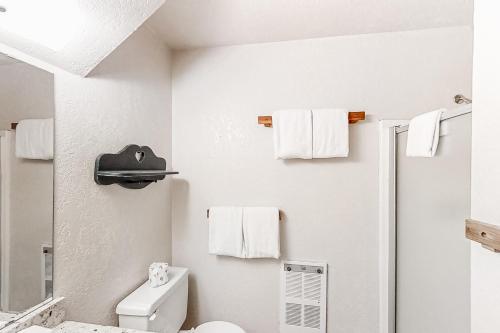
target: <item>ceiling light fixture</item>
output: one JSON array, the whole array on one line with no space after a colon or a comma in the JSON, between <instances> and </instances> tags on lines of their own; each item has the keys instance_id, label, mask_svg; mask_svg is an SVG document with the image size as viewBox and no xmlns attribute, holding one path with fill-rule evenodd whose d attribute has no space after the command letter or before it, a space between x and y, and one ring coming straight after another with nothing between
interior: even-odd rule
<instances>
[{"instance_id":1,"label":"ceiling light fixture","mask_svg":"<svg viewBox=\"0 0 500 333\"><path fill-rule=\"evenodd\" d=\"M4 13L8 11L7 10L5 7L1 6L0 7L0 13Z\"/></svg>"}]
</instances>

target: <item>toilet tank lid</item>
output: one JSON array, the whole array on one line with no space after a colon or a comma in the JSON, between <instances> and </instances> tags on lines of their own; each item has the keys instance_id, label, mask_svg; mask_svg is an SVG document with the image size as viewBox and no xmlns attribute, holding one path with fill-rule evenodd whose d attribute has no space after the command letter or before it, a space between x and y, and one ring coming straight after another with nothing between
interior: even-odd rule
<instances>
[{"instance_id":1,"label":"toilet tank lid","mask_svg":"<svg viewBox=\"0 0 500 333\"><path fill-rule=\"evenodd\" d=\"M149 281L147 281L119 303L116 308L116 313L119 315L142 316L151 316L167 297L175 291L188 276L188 269L180 267L169 267L168 274L169 281L164 285L154 288L149 286Z\"/></svg>"}]
</instances>

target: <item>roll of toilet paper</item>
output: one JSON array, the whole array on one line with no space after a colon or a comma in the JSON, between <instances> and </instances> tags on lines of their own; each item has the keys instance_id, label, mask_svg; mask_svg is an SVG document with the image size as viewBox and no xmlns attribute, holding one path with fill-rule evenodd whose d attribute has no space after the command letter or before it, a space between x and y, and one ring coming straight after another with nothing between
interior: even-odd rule
<instances>
[{"instance_id":1,"label":"roll of toilet paper","mask_svg":"<svg viewBox=\"0 0 500 333\"><path fill-rule=\"evenodd\" d=\"M168 263L152 263L149 268L149 283L151 287L155 288L160 286L163 285L168 282Z\"/></svg>"}]
</instances>

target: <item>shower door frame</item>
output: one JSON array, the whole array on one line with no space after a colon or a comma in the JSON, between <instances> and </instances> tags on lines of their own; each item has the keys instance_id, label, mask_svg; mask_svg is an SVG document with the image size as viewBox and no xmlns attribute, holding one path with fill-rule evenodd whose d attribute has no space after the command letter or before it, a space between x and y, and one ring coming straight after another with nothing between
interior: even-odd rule
<instances>
[{"instance_id":1,"label":"shower door frame","mask_svg":"<svg viewBox=\"0 0 500 333\"><path fill-rule=\"evenodd\" d=\"M9 154L11 145L12 137L11 131L6 130L4 131L0 131L0 214L0 305L2 310L9 309L10 303L10 293L9 295L10 277L9 261L10 255L10 212L8 208L10 205L10 154Z\"/></svg>"},{"instance_id":2,"label":"shower door frame","mask_svg":"<svg viewBox=\"0 0 500 333\"><path fill-rule=\"evenodd\" d=\"M397 128L405 126L409 124L409 120L381 120L379 123L379 329L379 333L395 333L396 315L396 152Z\"/></svg>"}]
</instances>

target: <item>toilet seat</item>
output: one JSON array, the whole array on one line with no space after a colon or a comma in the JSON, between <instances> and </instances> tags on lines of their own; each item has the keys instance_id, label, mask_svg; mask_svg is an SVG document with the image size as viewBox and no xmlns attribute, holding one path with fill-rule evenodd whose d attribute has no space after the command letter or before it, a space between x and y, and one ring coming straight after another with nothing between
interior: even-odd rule
<instances>
[{"instance_id":1,"label":"toilet seat","mask_svg":"<svg viewBox=\"0 0 500 333\"><path fill-rule=\"evenodd\" d=\"M208 322L203 324L199 326L195 329L195 333L246 333L243 329L236 325L232 323L221 321L211 321L213 322Z\"/></svg>"}]
</instances>

